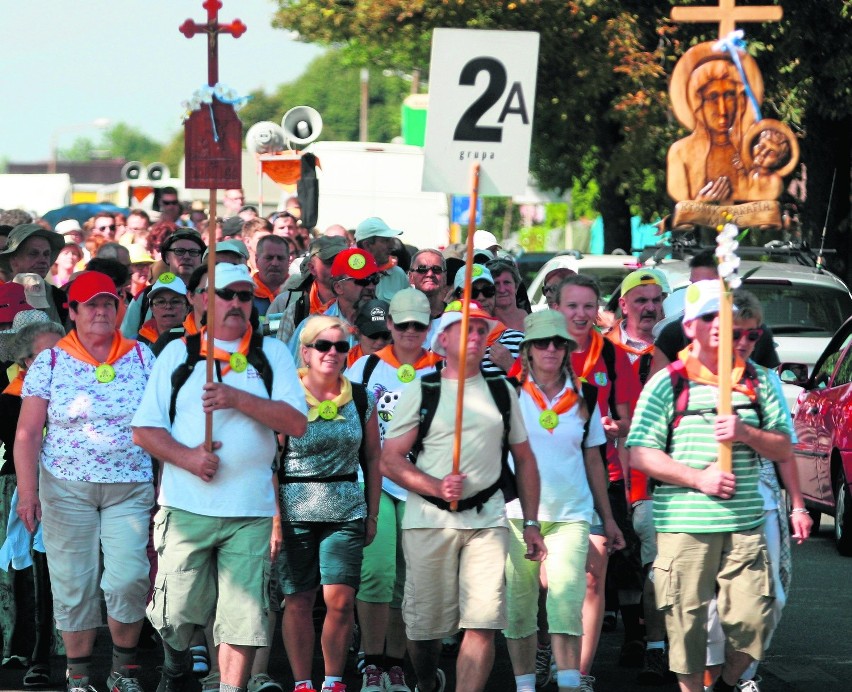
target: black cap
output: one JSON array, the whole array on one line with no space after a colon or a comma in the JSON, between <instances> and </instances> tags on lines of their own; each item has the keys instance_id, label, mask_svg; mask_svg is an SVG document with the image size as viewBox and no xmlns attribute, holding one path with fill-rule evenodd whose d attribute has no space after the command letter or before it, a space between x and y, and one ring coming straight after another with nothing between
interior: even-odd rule
<instances>
[{"instance_id":1,"label":"black cap","mask_svg":"<svg viewBox=\"0 0 852 692\"><path fill-rule=\"evenodd\" d=\"M389 303L380 299L375 299L367 302L361 306L355 318L355 325L360 332L366 336L371 337L380 332L388 332L386 320L389 308Z\"/></svg>"},{"instance_id":2,"label":"black cap","mask_svg":"<svg viewBox=\"0 0 852 692\"><path fill-rule=\"evenodd\" d=\"M202 251L207 248L201 236L197 231L185 227L181 227L170 235L161 243L160 250L161 255L165 255L174 243L180 240L191 240L197 243L199 247Z\"/></svg>"},{"instance_id":3,"label":"black cap","mask_svg":"<svg viewBox=\"0 0 852 692\"><path fill-rule=\"evenodd\" d=\"M232 236L239 235L242 231L244 223L243 219L238 216L234 216L224 220L222 224L222 236Z\"/></svg>"}]
</instances>

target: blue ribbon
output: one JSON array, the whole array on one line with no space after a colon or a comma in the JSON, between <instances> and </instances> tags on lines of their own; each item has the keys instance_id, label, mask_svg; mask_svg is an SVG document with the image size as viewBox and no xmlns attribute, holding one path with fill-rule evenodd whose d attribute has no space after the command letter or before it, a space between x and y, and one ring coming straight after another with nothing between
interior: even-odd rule
<instances>
[{"instance_id":1,"label":"blue ribbon","mask_svg":"<svg viewBox=\"0 0 852 692\"><path fill-rule=\"evenodd\" d=\"M243 105L253 97L250 95L228 99L220 96L214 93L212 97L223 103L237 107L239 107ZM210 112L213 135L214 142L219 143L219 138L211 102L208 106Z\"/></svg>"},{"instance_id":2,"label":"blue ribbon","mask_svg":"<svg viewBox=\"0 0 852 692\"><path fill-rule=\"evenodd\" d=\"M740 29L732 31L726 36L714 44L713 49L717 51L727 51L731 56L733 62L737 69L743 83L745 92L754 110L756 116L755 121L759 122L762 118L760 106L753 92L739 57L739 50L745 52L746 46L744 39L744 31Z\"/></svg>"}]
</instances>

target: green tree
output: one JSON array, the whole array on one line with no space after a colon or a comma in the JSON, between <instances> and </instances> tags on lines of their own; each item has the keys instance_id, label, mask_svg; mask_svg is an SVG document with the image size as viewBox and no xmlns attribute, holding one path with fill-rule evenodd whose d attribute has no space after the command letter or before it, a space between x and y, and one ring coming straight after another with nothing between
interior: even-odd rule
<instances>
[{"instance_id":1,"label":"green tree","mask_svg":"<svg viewBox=\"0 0 852 692\"><path fill-rule=\"evenodd\" d=\"M124 123L119 123L105 130L98 145L87 137L77 137L69 148L59 150L59 157L66 160L81 161L86 161L98 158L122 158L139 161L147 164L160 160L158 157L163 147L161 143L145 135L142 131Z\"/></svg>"}]
</instances>

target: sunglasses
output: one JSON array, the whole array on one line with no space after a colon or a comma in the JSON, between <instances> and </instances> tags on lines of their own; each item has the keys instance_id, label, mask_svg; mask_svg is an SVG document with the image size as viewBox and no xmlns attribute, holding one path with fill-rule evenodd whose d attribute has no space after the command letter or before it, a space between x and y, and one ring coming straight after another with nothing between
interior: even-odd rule
<instances>
[{"instance_id":1,"label":"sunglasses","mask_svg":"<svg viewBox=\"0 0 852 692\"><path fill-rule=\"evenodd\" d=\"M178 257L188 256L192 258L196 258L202 256L202 250L198 249L180 248L175 248L170 250L171 253Z\"/></svg>"},{"instance_id":2,"label":"sunglasses","mask_svg":"<svg viewBox=\"0 0 852 692\"><path fill-rule=\"evenodd\" d=\"M477 288L478 287L471 287L471 297L475 299L479 297L490 298L495 297L496 293L496 287L487 284L486 286ZM463 289L456 289L456 297L461 298L463 294Z\"/></svg>"},{"instance_id":3,"label":"sunglasses","mask_svg":"<svg viewBox=\"0 0 852 692\"><path fill-rule=\"evenodd\" d=\"M215 292L216 296L226 301L231 301L235 296L240 302L247 303L253 299L253 292L250 290L236 290L228 288L224 288L222 289L216 289Z\"/></svg>"},{"instance_id":4,"label":"sunglasses","mask_svg":"<svg viewBox=\"0 0 852 692\"><path fill-rule=\"evenodd\" d=\"M701 321L709 324L713 322L717 318L718 314L716 311L712 313L704 314L699 317Z\"/></svg>"},{"instance_id":5,"label":"sunglasses","mask_svg":"<svg viewBox=\"0 0 852 692\"><path fill-rule=\"evenodd\" d=\"M570 342L562 337L554 336L539 339L535 339L530 342L535 349L540 350L546 350L552 343L556 350L566 350Z\"/></svg>"},{"instance_id":6,"label":"sunglasses","mask_svg":"<svg viewBox=\"0 0 852 692\"><path fill-rule=\"evenodd\" d=\"M164 298L160 299L158 298L151 301L152 306L160 308L165 307L171 307L169 308L184 306L186 305L186 301L182 299L168 299Z\"/></svg>"},{"instance_id":7,"label":"sunglasses","mask_svg":"<svg viewBox=\"0 0 852 692\"><path fill-rule=\"evenodd\" d=\"M391 333L388 331L381 331L375 333L371 335L365 335L369 338L375 340L379 340L390 341L392 337Z\"/></svg>"},{"instance_id":8,"label":"sunglasses","mask_svg":"<svg viewBox=\"0 0 852 692\"><path fill-rule=\"evenodd\" d=\"M345 354L349 352L350 346L348 342L343 340L334 342L327 340L318 340L313 343L305 345L309 348L313 348L322 353L328 353L333 347L338 354Z\"/></svg>"},{"instance_id":9,"label":"sunglasses","mask_svg":"<svg viewBox=\"0 0 852 692\"><path fill-rule=\"evenodd\" d=\"M398 323L394 322L394 327L398 330L402 332L411 331L419 332L421 333L427 331L429 325L424 325L418 322L410 321L412 322Z\"/></svg>"},{"instance_id":10,"label":"sunglasses","mask_svg":"<svg viewBox=\"0 0 852 692\"><path fill-rule=\"evenodd\" d=\"M430 272L434 273L437 277L443 274L445 270L442 266L438 265L434 266L428 265L420 265L410 270L419 274L424 275Z\"/></svg>"},{"instance_id":11,"label":"sunglasses","mask_svg":"<svg viewBox=\"0 0 852 692\"><path fill-rule=\"evenodd\" d=\"M734 342L741 340L740 339L745 335L750 342L757 342L761 337L764 329L756 328L746 330L739 328L734 328L732 332Z\"/></svg>"},{"instance_id":12,"label":"sunglasses","mask_svg":"<svg viewBox=\"0 0 852 692\"><path fill-rule=\"evenodd\" d=\"M180 203L177 199L171 200L162 199L160 202L160 205L176 205Z\"/></svg>"},{"instance_id":13,"label":"sunglasses","mask_svg":"<svg viewBox=\"0 0 852 692\"><path fill-rule=\"evenodd\" d=\"M116 226L117 225L113 224L111 225L97 226L96 229L101 231L112 230L116 230Z\"/></svg>"},{"instance_id":14,"label":"sunglasses","mask_svg":"<svg viewBox=\"0 0 852 692\"><path fill-rule=\"evenodd\" d=\"M380 282L381 278L380 274L374 274L362 279L356 279L352 277L343 277L340 282L352 280L358 286L364 287L372 285L375 286Z\"/></svg>"}]
</instances>

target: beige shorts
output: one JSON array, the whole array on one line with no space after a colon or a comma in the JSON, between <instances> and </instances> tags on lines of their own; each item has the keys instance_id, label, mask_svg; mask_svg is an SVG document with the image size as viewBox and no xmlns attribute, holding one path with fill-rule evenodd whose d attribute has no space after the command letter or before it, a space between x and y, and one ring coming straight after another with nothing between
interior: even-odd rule
<instances>
[{"instance_id":1,"label":"beige shorts","mask_svg":"<svg viewBox=\"0 0 852 692\"><path fill-rule=\"evenodd\" d=\"M656 559L657 553L657 538L653 515L653 500L644 500L636 502L633 506L632 522L635 533L640 540L640 550L642 566L645 567L651 564Z\"/></svg>"},{"instance_id":2,"label":"beige shorts","mask_svg":"<svg viewBox=\"0 0 852 692\"><path fill-rule=\"evenodd\" d=\"M762 526L748 531L729 533L686 534L682 533L658 533L658 556L654 563L654 583L658 611L664 611L670 647L670 669L676 673L691 674L703 671L706 663L708 604L716 594L718 614L727 643L733 650L745 653L757 660L761 659L770 630L775 593L768 553Z\"/></svg>"},{"instance_id":3,"label":"beige shorts","mask_svg":"<svg viewBox=\"0 0 852 692\"><path fill-rule=\"evenodd\" d=\"M409 639L419 641L440 639L455 634L460 628L493 630L504 629L507 624L505 601L504 567L508 549L508 529L503 526L484 529L404 529L401 534L406 566L406 578L403 602L403 615Z\"/></svg>"}]
</instances>

